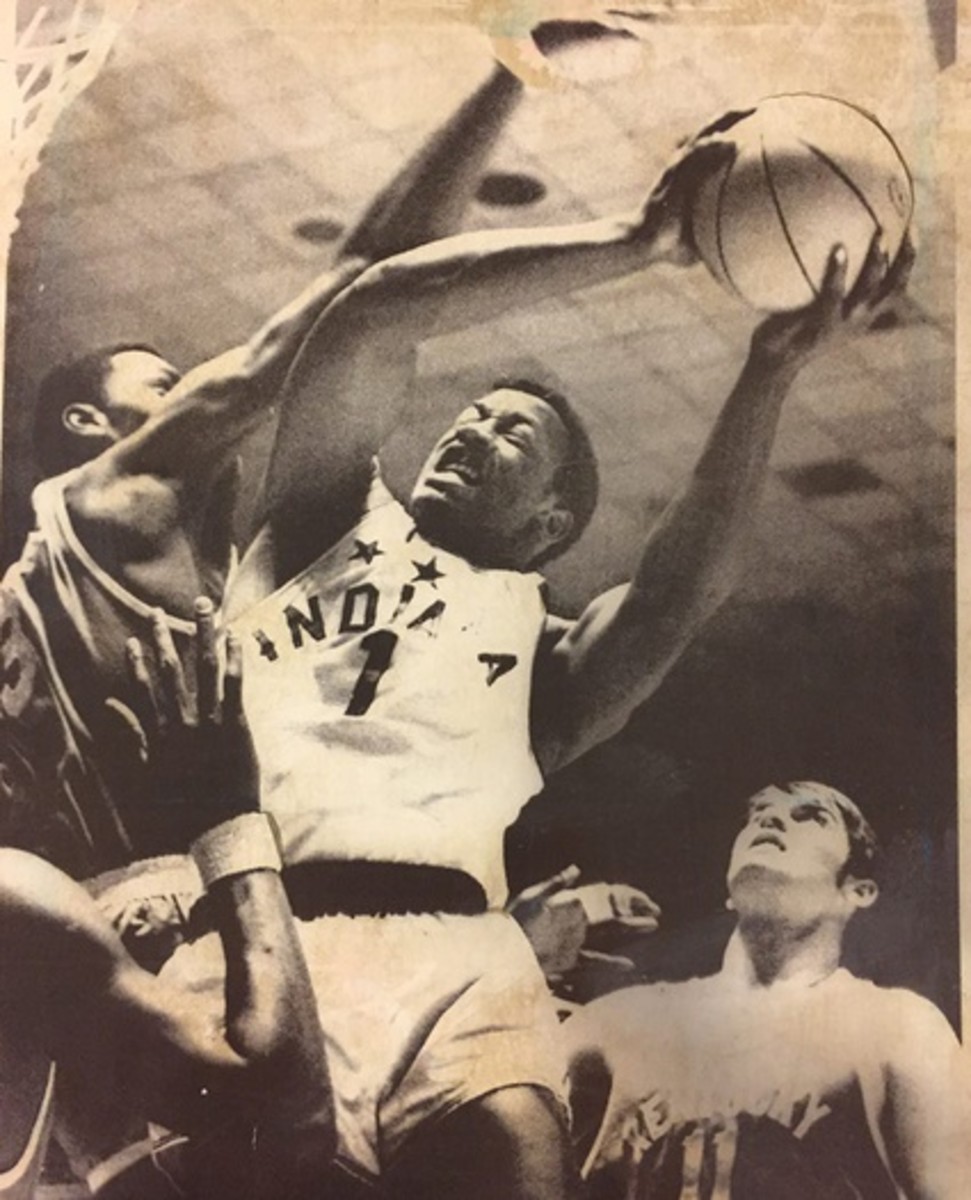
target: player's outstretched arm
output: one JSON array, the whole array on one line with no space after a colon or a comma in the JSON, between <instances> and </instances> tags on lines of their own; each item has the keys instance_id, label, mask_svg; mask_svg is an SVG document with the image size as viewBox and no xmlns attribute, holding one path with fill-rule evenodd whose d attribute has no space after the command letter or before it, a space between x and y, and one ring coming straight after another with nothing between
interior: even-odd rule
<instances>
[{"instance_id":1,"label":"player's outstretched arm","mask_svg":"<svg viewBox=\"0 0 971 1200\"><path fill-rule=\"evenodd\" d=\"M881 1055L886 1097L880 1117L881 1133L888 1150L892 1173L906 1200L959 1200L967 1195L971 1173L971 1065L945 1018L931 1003L907 991L896 989L885 992L879 1028L886 1044Z\"/></svg>"},{"instance_id":2,"label":"player's outstretched arm","mask_svg":"<svg viewBox=\"0 0 971 1200\"><path fill-rule=\"evenodd\" d=\"M481 174L502 129L523 96L523 84L503 66L496 64L487 78L429 138L366 209L362 218L344 239L339 252L340 257L376 262L455 233L481 181Z\"/></svg>"},{"instance_id":3,"label":"player's outstretched arm","mask_svg":"<svg viewBox=\"0 0 971 1200\"><path fill-rule=\"evenodd\" d=\"M784 398L802 366L813 355L868 318L899 282L905 263L891 273L876 238L863 271L852 291L846 294L846 253L835 248L819 297L800 312L773 315L756 329L745 365L716 422L692 475L668 506L651 533L633 581L596 599L539 665L534 706L534 742L545 770L558 768L623 727L633 710L648 698L703 623L731 592L739 566L739 551L759 499Z\"/></svg>"},{"instance_id":4,"label":"player's outstretched arm","mask_svg":"<svg viewBox=\"0 0 971 1200\"><path fill-rule=\"evenodd\" d=\"M172 407L108 452L90 472L102 476L149 474L183 482L204 492L257 422L269 411L303 342L326 307L367 265L452 233L472 199L484 165L505 123L522 96L522 84L498 64L489 76L443 124L382 189L339 246L335 265L318 276L297 296L267 320L246 342L191 370L172 390Z\"/></svg>"},{"instance_id":5,"label":"player's outstretched arm","mask_svg":"<svg viewBox=\"0 0 971 1200\"><path fill-rule=\"evenodd\" d=\"M665 175L643 208L619 216L569 226L467 233L376 263L356 279L325 312L304 345L288 380L267 482L265 515L275 532L289 538L305 513L314 512L317 547L343 532L357 509L372 457L396 424L413 373L417 346L429 337L469 327L519 306L636 272L656 262L687 262L693 256L685 232L687 199L705 173L716 169L732 151L729 145L711 141L693 145ZM312 556L309 548L275 571L283 578ZM326 530L318 523L327 514Z\"/></svg>"}]
</instances>

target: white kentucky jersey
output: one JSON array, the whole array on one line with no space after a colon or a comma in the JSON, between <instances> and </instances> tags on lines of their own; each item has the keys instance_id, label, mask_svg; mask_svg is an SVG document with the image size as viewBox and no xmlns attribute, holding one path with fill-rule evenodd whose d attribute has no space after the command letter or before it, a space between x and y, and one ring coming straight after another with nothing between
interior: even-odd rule
<instances>
[{"instance_id":1,"label":"white kentucky jersey","mask_svg":"<svg viewBox=\"0 0 971 1200\"><path fill-rule=\"evenodd\" d=\"M359 525L295 578L247 609L240 589L231 585L226 607L227 623L241 637L245 658L245 706L261 766L263 806L277 817L288 863L324 858L399 861L461 869L481 882L492 904L504 902L503 832L542 784L528 738L531 671L545 616L539 576L508 571L481 569L421 538L407 512L375 478Z\"/></svg>"},{"instance_id":2,"label":"white kentucky jersey","mask_svg":"<svg viewBox=\"0 0 971 1200\"><path fill-rule=\"evenodd\" d=\"M748 989L734 989L723 976L626 988L593 1002L568 1022L565 1031L573 1045L596 1057L609 1084L605 1110L584 1167L592 1197L634 1200L901 1200L891 1173L880 1120L885 1085L880 1056L880 998L888 992L841 969L812 986L793 982L775 986L756 1002Z\"/></svg>"}]
</instances>

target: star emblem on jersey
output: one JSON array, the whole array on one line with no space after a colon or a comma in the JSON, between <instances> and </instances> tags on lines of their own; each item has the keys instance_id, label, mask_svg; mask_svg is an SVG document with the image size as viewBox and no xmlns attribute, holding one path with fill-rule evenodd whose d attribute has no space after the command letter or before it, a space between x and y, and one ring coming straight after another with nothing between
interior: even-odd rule
<instances>
[{"instance_id":1,"label":"star emblem on jersey","mask_svg":"<svg viewBox=\"0 0 971 1200\"><path fill-rule=\"evenodd\" d=\"M355 539L355 550L349 557L349 561L361 560L367 564L371 564L376 557L384 553L379 547L377 540L369 542L365 542L359 539Z\"/></svg>"},{"instance_id":2,"label":"star emblem on jersey","mask_svg":"<svg viewBox=\"0 0 971 1200\"><path fill-rule=\"evenodd\" d=\"M483 652L478 655L478 661L486 666L487 670L486 684L490 687L500 678L509 672L517 665L518 659L516 655L505 653L491 653Z\"/></svg>"},{"instance_id":3,"label":"star emblem on jersey","mask_svg":"<svg viewBox=\"0 0 971 1200\"><path fill-rule=\"evenodd\" d=\"M431 584L433 588L437 589L437 580L445 577L444 573L439 571L437 565L437 558L433 557L427 563L422 563L412 560L416 570L416 574L411 582L427 582Z\"/></svg>"}]
</instances>

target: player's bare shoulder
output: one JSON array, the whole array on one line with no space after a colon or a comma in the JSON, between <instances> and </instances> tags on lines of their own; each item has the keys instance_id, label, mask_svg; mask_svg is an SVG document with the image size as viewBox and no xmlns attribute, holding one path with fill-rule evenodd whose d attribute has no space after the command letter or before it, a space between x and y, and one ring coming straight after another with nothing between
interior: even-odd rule
<instances>
[{"instance_id":1,"label":"player's bare shoulder","mask_svg":"<svg viewBox=\"0 0 971 1200\"><path fill-rule=\"evenodd\" d=\"M873 1047L878 1050L885 1066L891 1068L906 1057L958 1053L960 1048L956 1035L946 1018L935 1004L912 990L901 987L885 988L870 984L867 993L868 1024Z\"/></svg>"},{"instance_id":2,"label":"player's bare shoulder","mask_svg":"<svg viewBox=\"0 0 971 1200\"><path fill-rule=\"evenodd\" d=\"M178 496L170 481L150 473L129 474L113 471L108 462L95 460L72 472L63 481L63 493L65 507L80 536L87 543L90 538L119 537L154 542L181 521L182 514Z\"/></svg>"}]
</instances>

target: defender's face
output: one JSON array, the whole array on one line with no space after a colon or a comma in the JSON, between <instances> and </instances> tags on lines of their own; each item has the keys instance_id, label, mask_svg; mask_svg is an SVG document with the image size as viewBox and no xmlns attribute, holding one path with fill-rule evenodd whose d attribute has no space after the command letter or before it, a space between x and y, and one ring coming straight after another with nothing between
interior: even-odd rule
<instances>
[{"instance_id":1,"label":"defender's face","mask_svg":"<svg viewBox=\"0 0 971 1200\"><path fill-rule=\"evenodd\" d=\"M532 541L532 531L558 503L553 486L557 469L566 460L569 446L568 433L553 408L538 397L510 389L499 389L466 408L438 442L423 467L412 494L411 509L421 533L468 558L488 564L523 566L532 560L525 542Z\"/></svg>"},{"instance_id":2,"label":"defender's face","mask_svg":"<svg viewBox=\"0 0 971 1200\"><path fill-rule=\"evenodd\" d=\"M151 417L164 410L170 402L169 393L181 377L176 368L159 356L143 350L125 350L114 355L103 386L105 401L104 410L117 434L123 437L133 432Z\"/></svg>"},{"instance_id":3,"label":"defender's face","mask_svg":"<svg viewBox=\"0 0 971 1200\"><path fill-rule=\"evenodd\" d=\"M839 880L850 853L849 837L840 811L832 801L814 796L802 796L771 787L752 798L747 822L735 840L728 872L729 892L737 907L746 890L767 885L774 892L787 887L805 889L806 885L820 889L821 896L831 891L836 896L840 890Z\"/></svg>"}]
</instances>

